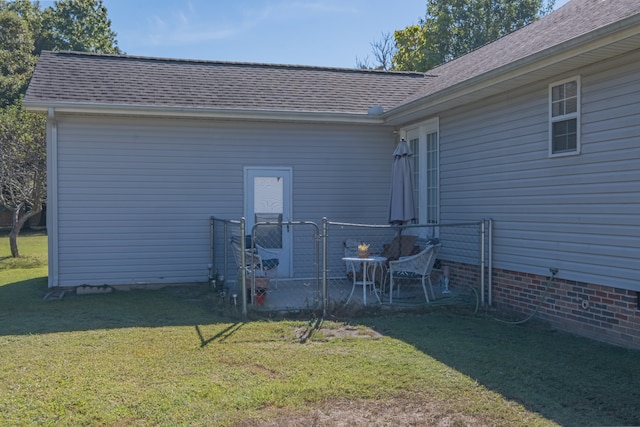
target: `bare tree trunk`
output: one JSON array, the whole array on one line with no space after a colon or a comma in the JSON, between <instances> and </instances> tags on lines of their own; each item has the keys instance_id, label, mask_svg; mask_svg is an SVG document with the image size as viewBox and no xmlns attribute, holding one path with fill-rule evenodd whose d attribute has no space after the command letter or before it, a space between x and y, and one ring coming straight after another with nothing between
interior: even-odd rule
<instances>
[{"instance_id":1,"label":"bare tree trunk","mask_svg":"<svg viewBox=\"0 0 640 427\"><path fill-rule=\"evenodd\" d=\"M17 239L19 232L19 230L15 230L13 227L9 235L9 239L11 252L12 257L16 258L21 256L19 250L17 243Z\"/></svg>"},{"instance_id":2,"label":"bare tree trunk","mask_svg":"<svg viewBox=\"0 0 640 427\"><path fill-rule=\"evenodd\" d=\"M17 240L20 232L27 220L36 215L42 210L41 205L38 209L34 209L24 215L25 216L20 217L20 213L22 206L17 207L13 212L12 223L12 228L9 234L10 248L12 257L16 258L21 256L19 250Z\"/></svg>"}]
</instances>

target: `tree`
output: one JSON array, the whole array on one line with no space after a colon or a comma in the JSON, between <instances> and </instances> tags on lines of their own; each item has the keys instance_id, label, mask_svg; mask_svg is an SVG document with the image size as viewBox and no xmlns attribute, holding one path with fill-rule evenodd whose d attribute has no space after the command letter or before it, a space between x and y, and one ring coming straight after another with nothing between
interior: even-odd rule
<instances>
[{"instance_id":1,"label":"tree","mask_svg":"<svg viewBox=\"0 0 640 427\"><path fill-rule=\"evenodd\" d=\"M107 16L107 9L103 5L102 0L59 0L52 6L43 11L43 38L39 47L37 45L37 53L43 50L67 50L102 53L120 53L116 39L116 33L111 30L111 22Z\"/></svg>"},{"instance_id":2,"label":"tree","mask_svg":"<svg viewBox=\"0 0 640 427\"><path fill-rule=\"evenodd\" d=\"M423 26L417 25L413 25L401 30L396 31L394 35L397 48L392 60L392 68L407 71L425 71L431 67L430 65L438 62L427 58L430 52L426 47L427 40L425 31Z\"/></svg>"},{"instance_id":3,"label":"tree","mask_svg":"<svg viewBox=\"0 0 640 427\"><path fill-rule=\"evenodd\" d=\"M16 12L5 9L0 9L0 109L16 102L20 97L25 92L37 58L33 54L34 39L27 23L20 18Z\"/></svg>"},{"instance_id":4,"label":"tree","mask_svg":"<svg viewBox=\"0 0 640 427\"><path fill-rule=\"evenodd\" d=\"M42 12L38 1L24 0L13 0L9 1L5 0L0 0L0 10L7 10L16 13L28 26L35 39L42 32Z\"/></svg>"},{"instance_id":5,"label":"tree","mask_svg":"<svg viewBox=\"0 0 640 427\"><path fill-rule=\"evenodd\" d=\"M40 9L39 2L26 0L0 0L0 204L13 211L12 229L10 233L11 256L20 257L17 240L20 231L28 219L40 212L46 197L46 158L45 117L25 111L21 105L20 99L24 95L38 56L42 50L71 50L101 53L120 53L111 24L101 0L60 0L44 10Z\"/></svg>"},{"instance_id":6,"label":"tree","mask_svg":"<svg viewBox=\"0 0 640 427\"><path fill-rule=\"evenodd\" d=\"M506 35L538 19L551 11L555 0L428 0L426 18L417 24L395 32L394 36L397 50L393 58L393 68L399 70L424 71L474 50L498 38Z\"/></svg>"},{"instance_id":7,"label":"tree","mask_svg":"<svg viewBox=\"0 0 640 427\"><path fill-rule=\"evenodd\" d=\"M9 236L12 257L20 257L17 242L18 234L27 220L40 212L46 197L46 139L43 131L46 119L43 115L27 112L19 102L0 111L0 203L12 211L12 229Z\"/></svg>"},{"instance_id":8,"label":"tree","mask_svg":"<svg viewBox=\"0 0 640 427\"><path fill-rule=\"evenodd\" d=\"M362 62L356 58L357 68L362 69L388 70L392 68L392 61L395 50L395 45L393 39L393 35L390 33L381 33L381 39L375 41L371 43L372 52L377 65L370 65L368 56Z\"/></svg>"}]
</instances>

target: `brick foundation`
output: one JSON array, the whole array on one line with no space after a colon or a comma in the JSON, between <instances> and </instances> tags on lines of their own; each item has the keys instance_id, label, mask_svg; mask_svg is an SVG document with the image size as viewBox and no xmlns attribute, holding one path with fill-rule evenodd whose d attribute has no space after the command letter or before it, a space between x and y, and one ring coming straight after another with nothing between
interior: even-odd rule
<instances>
[{"instance_id":1,"label":"brick foundation","mask_svg":"<svg viewBox=\"0 0 640 427\"><path fill-rule=\"evenodd\" d=\"M555 278L546 291L549 276L542 276L502 269L493 269L492 300L493 307L499 311L515 315L524 319L536 310L542 298L542 302L534 319L546 322L553 328L577 335L627 348L640 349L640 309L638 305L640 292ZM473 286L480 291L480 270L478 266L443 261L440 267L446 265L450 266L450 280L453 285ZM488 303L488 272L485 281L485 303ZM436 269L432 279L436 284L442 269Z\"/></svg>"},{"instance_id":2,"label":"brick foundation","mask_svg":"<svg viewBox=\"0 0 640 427\"><path fill-rule=\"evenodd\" d=\"M537 307L543 297L543 301L535 318L547 322L554 328L596 340L629 348L640 349L640 311L638 305L638 292L599 285L577 282L555 278L545 293L549 277L545 277L508 270L494 269L493 282L493 305L500 310L527 315Z\"/></svg>"}]
</instances>

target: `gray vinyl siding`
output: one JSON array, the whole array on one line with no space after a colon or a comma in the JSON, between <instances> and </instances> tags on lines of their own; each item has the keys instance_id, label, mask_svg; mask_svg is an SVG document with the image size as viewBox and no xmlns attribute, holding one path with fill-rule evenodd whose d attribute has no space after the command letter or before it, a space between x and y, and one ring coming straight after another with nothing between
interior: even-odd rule
<instances>
[{"instance_id":1,"label":"gray vinyl siding","mask_svg":"<svg viewBox=\"0 0 640 427\"><path fill-rule=\"evenodd\" d=\"M441 217L443 222L470 221L486 217L494 220L493 267L547 275L550 267L559 268L561 278L640 291L640 77L638 73L639 52L561 76L555 80L582 75L582 149L579 155L554 158L548 157L548 84L555 81L548 81L444 113L440 116L441 168Z\"/></svg>"},{"instance_id":2,"label":"gray vinyl siding","mask_svg":"<svg viewBox=\"0 0 640 427\"><path fill-rule=\"evenodd\" d=\"M394 146L394 136L391 130L377 126L232 122L193 120L80 116L58 116L58 286L151 284L202 282L206 281L209 258L209 217L239 219L243 214L243 166L293 167L293 220L321 221L323 215L337 221L384 222L387 211L391 152Z\"/></svg>"}]
</instances>

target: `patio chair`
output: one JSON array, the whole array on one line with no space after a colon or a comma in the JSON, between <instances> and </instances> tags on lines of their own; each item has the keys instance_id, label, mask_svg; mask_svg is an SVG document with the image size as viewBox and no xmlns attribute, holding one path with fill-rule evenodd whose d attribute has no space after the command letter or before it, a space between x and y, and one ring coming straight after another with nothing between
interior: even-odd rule
<instances>
[{"instance_id":1,"label":"patio chair","mask_svg":"<svg viewBox=\"0 0 640 427\"><path fill-rule=\"evenodd\" d=\"M237 266L238 266L239 274L244 273L246 278L250 278L254 276L259 277L267 277L274 280L274 286L277 290L278 269L279 261L276 253L252 242L250 234L245 237L245 248L244 265L242 261L242 246L239 237L235 236L231 239L231 244Z\"/></svg>"},{"instance_id":2,"label":"patio chair","mask_svg":"<svg viewBox=\"0 0 640 427\"><path fill-rule=\"evenodd\" d=\"M389 303L392 304L394 287L397 286L398 298L400 291L400 285L402 281L414 281L420 279L426 302L430 302L426 286L427 281L431 290L431 294L435 297L430 277L431 272L437 256L441 247L440 243L428 245L424 250L415 255L401 257L397 260L389 261L389 272L390 282Z\"/></svg>"},{"instance_id":3,"label":"patio chair","mask_svg":"<svg viewBox=\"0 0 640 427\"><path fill-rule=\"evenodd\" d=\"M380 255L388 260L380 268L376 269L374 274L376 282L380 285L381 293L386 293L386 288L389 262L396 260L404 256L409 256L420 252L420 248L417 244L417 237L413 235L407 234L406 235L396 236L393 239L390 243L383 244L383 250Z\"/></svg>"},{"instance_id":4,"label":"patio chair","mask_svg":"<svg viewBox=\"0 0 640 427\"><path fill-rule=\"evenodd\" d=\"M383 251L381 255L385 257L390 261L396 260L402 257L413 255L418 253L421 249L416 244L418 238L416 236L408 234L397 236L388 244L383 244Z\"/></svg>"}]
</instances>

